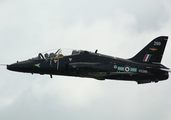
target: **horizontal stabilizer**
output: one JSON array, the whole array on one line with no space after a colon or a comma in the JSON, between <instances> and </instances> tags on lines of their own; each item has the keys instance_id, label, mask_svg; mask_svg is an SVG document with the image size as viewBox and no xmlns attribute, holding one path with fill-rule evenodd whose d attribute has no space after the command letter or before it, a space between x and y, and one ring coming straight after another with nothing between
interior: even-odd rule
<instances>
[{"instance_id":1,"label":"horizontal stabilizer","mask_svg":"<svg viewBox=\"0 0 171 120\"><path fill-rule=\"evenodd\" d=\"M171 72L171 70L170 69L160 68L160 70L168 72Z\"/></svg>"}]
</instances>

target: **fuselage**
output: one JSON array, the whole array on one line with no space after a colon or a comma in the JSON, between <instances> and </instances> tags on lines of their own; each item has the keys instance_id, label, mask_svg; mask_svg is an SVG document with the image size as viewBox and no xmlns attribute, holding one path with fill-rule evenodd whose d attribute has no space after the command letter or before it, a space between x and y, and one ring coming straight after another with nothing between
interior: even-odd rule
<instances>
[{"instance_id":1,"label":"fuselage","mask_svg":"<svg viewBox=\"0 0 171 120\"><path fill-rule=\"evenodd\" d=\"M167 68L161 64L151 64L134 62L134 61L127 59L123 59L119 58L91 52L85 51L79 51L79 53L75 54L68 55L66 56L60 55L54 59L47 59L43 58L40 56L36 58L31 59L24 61L18 62L7 66L7 69L20 72L44 74L57 75L72 76L81 77L85 77L94 78L99 80L112 79L121 80L136 81L139 83L157 82L159 81L168 79L168 72L166 71L161 70L161 68Z\"/></svg>"}]
</instances>

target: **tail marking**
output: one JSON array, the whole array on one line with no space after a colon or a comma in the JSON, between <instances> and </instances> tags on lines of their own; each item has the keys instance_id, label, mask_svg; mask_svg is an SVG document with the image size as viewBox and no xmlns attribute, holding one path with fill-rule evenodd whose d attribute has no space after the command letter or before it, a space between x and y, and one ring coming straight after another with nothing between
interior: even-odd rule
<instances>
[{"instance_id":1,"label":"tail marking","mask_svg":"<svg viewBox=\"0 0 171 120\"><path fill-rule=\"evenodd\" d=\"M151 56L151 54L146 54L143 59L144 62L148 62L150 60Z\"/></svg>"}]
</instances>

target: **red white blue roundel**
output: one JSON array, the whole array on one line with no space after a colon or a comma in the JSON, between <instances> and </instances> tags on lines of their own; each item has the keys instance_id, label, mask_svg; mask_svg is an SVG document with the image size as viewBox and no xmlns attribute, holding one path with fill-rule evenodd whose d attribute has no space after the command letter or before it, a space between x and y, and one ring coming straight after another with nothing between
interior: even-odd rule
<instances>
[{"instance_id":1,"label":"red white blue roundel","mask_svg":"<svg viewBox=\"0 0 171 120\"><path fill-rule=\"evenodd\" d=\"M124 70L126 71L124 72L129 72L130 71L130 67L126 66Z\"/></svg>"}]
</instances>

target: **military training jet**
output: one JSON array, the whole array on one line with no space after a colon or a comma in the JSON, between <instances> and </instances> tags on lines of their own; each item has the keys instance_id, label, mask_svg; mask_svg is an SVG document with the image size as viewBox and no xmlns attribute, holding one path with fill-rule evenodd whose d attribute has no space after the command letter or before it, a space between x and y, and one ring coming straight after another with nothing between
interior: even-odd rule
<instances>
[{"instance_id":1,"label":"military training jet","mask_svg":"<svg viewBox=\"0 0 171 120\"><path fill-rule=\"evenodd\" d=\"M69 55L63 54L63 49L59 49L54 52L49 54L47 53L39 53L37 57L27 60L19 62L9 65L7 65L7 69L13 71L29 73L37 73L43 75L48 73L52 79L52 75L56 75L71 76L81 77L94 78L98 80L112 79L116 80L135 81L139 84L154 82L156 82L168 79L169 75L170 69L161 64L161 62L167 41L168 37L166 36L161 36L154 39L137 54L133 57L129 59L124 59L101 54L96 51L95 52L91 52L84 50L78 50L80 51L74 50L70 51Z\"/></svg>"}]
</instances>

